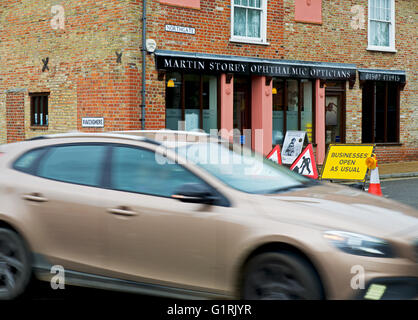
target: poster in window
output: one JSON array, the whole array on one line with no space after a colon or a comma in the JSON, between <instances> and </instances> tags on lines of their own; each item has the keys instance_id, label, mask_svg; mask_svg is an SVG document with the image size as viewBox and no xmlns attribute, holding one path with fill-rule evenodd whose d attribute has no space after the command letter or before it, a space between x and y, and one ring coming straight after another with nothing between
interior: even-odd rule
<instances>
[{"instance_id":1,"label":"poster in window","mask_svg":"<svg viewBox=\"0 0 418 320\"><path fill-rule=\"evenodd\" d=\"M292 164L301 152L305 141L306 133L305 131L298 131L288 130L286 134L282 149L282 163L287 164Z\"/></svg>"}]
</instances>

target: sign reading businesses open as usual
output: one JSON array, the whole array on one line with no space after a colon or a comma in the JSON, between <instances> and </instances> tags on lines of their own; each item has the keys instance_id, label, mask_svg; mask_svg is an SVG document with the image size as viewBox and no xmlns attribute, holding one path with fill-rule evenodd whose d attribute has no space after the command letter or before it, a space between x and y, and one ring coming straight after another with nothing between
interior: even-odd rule
<instances>
[{"instance_id":1,"label":"sign reading businesses open as usual","mask_svg":"<svg viewBox=\"0 0 418 320\"><path fill-rule=\"evenodd\" d=\"M322 170L321 179L338 180L354 180L363 181L367 173L366 159L372 155L373 149L373 145L330 145L324 165Z\"/></svg>"}]
</instances>

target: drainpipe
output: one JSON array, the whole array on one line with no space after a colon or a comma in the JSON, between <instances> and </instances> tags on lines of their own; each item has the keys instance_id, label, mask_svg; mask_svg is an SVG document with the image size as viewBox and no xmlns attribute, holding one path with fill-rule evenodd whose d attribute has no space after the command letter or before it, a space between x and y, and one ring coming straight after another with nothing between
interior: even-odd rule
<instances>
[{"instance_id":1,"label":"drainpipe","mask_svg":"<svg viewBox=\"0 0 418 320\"><path fill-rule=\"evenodd\" d=\"M145 111L146 97L145 99L146 93L146 15L147 1L143 0L143 7L142 28L142 88L141 92L142 96L141 109L141 126L142 130L145 130Z\"/></svg>"}]
</instances>

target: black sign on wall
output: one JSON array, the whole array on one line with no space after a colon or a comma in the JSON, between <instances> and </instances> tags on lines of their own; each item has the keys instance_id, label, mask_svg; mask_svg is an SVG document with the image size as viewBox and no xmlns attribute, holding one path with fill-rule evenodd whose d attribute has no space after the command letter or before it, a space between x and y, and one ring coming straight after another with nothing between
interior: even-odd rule
<instances>
[{"instance_id":1,"label":"black sign on wall","mask_svg":"<svg viewBox=\"0 0 418 320\"><path fill-rule=\"evenodd\" d=\"M155 53L156 59L156 66L158 70L171 71L177 71L189 73L195 73L193 72L212 74L227 73L247 75L261 75L275 77L302 78L309 79L334 80L347 80L351 82L355 82L356 76L356 69L354 65L320 63L296 61L270 60L240 57L207 55L201 54L197 57L187 53L181 54L182 53L166 52L161 51Z\"/></svg>"},{"instance_id":2,"label":"black sign on wall","mask_svg":"<svg viewBox=\"0 0 418 320\"><path fill-rule=\"evenodd\" d=\"M359 69L359 80L362 81L375 81L396 82L402 84L406 84L406 74L404 71L394 70L381 70L363 69Z\"/></svg>"}]
</instances>

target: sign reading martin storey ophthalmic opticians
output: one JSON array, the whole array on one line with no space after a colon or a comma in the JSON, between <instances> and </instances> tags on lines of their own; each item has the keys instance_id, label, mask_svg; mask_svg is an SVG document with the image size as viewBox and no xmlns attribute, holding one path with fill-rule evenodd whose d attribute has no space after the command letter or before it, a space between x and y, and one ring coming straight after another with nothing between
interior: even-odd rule
<instances>
[{"instance_id":1,"label":"sign reading martin storey ophthalmic opticians","mask_svg":"<svg viewBox=\"0 0 418 320\"><path fill-rule=\"evenodd\" d=\"M232 73L237 74L275 76L282 77L345 80L355 81L356 75L356 69L353 65L330 63L321 63L297 61L273 60L228 56L167 52L160 51L155 53L157 69L162 70L171 71L215 73Z\"/></svg>"}]
</instances>

